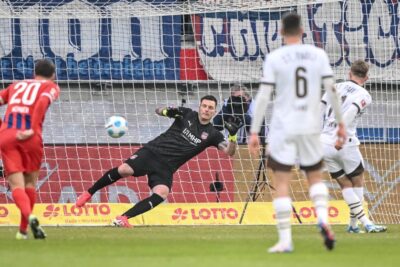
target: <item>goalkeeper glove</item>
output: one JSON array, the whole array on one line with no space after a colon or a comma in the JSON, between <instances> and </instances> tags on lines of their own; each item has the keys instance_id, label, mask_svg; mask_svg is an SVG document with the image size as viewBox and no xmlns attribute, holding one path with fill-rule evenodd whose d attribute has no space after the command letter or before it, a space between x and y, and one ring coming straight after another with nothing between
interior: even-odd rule
<instances>
[{"instance_id":1,"label":"goalkeeper glove","mask_svg":"<svg viewBox=\"0 0 400 267\"><path fill-rule=\"evenodd\" d=\"M165 116L166 116L170 118L182 118L183 116L183 112L178 108L173 107L169 107L164 109L163 108L162 115Z\"/></svg>"},{"instance_id":2,"label":"goalkeeper glove","mask_svg":"<svg viewBox=\"0 0 400 267\"><path fill-rule=\"evenodd\" d=\"M225 127L227 130L229 134L228 135L228 141L232 142L236 142L237 140L237 133L239 129L243 126L243 124L242 120L238 117L233 117L233 120L225 122Z\"/></svg>"}]
</instances>

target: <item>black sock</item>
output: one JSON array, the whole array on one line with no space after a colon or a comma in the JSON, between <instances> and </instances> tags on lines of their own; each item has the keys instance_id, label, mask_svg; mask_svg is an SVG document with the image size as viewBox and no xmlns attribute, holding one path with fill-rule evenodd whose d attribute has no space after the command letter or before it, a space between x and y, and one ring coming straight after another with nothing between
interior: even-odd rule
<instances>
[{"instance_id":1,"label":"black sock","mask_svg":"<svg viewBox=\"0 0 400 267\"><path fill-rule=\"evenodd\" d=\"M124 213L123 216L128 216L126 217L131 218L146 212L155 207L164 201L164 199L159 195L154 193L149 197L147 198L140 201L141 202L136 203L136 205Z\"/></svg>"},{"instance_id":2,"label":"black sock","mask_svg":"<svg viewBox=\"0 0 400 267\"><path fill-rule=\"evenodd\" d=\"M92 187L88 189L88 192L92 195L99 190L113 183L122 178L118 171L118 167L111 169L102 176L99 180L94 183Z\"/></svg>"}]
</instances>

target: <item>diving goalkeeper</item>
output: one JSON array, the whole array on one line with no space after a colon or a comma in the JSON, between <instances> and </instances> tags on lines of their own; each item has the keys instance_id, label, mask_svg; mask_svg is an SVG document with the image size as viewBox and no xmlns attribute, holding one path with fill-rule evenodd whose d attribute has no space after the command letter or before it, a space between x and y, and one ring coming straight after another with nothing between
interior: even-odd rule
<instances>
[{"instance_id":1,"label":"diving goalkeeper","mask_svg":"<svg viewBox=\"0 0 400 267\"><path fill-rule=\"evenodd\" d=\"M138 177L144 175L148 175L148 184L151 189L153 194L149 197L138 202L130 209L113 220L113 225L127 228L132 227L128 220L133 217L140 215L154 208L165 200L170 192L172 185L173 173L177 171L179 167L204 150L208 147L214 146L231 156L235 154L236 146L237 132L240 127L233 122L224 124L229 133L227 142L221 133L212 125L211 120L216 112L217 101L215 97L211 95L207 95L201 98L200 104L198 112L183 107L175 108L157 108L156 113L161 116L166 116L175 120L168 130L146 144L122 164L118 167L112 169L107 172L86 191L79 196L76 202L76 207L81 207L90 200L93 194L99 190L117 181L122 178L130 176Z\"/></svg>"}]
</instances>

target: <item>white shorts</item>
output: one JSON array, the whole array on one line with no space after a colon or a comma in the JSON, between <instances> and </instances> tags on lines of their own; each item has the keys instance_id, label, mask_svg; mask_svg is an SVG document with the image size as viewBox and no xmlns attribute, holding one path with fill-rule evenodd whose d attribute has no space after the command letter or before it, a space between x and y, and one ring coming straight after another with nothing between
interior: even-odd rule
<instances>
[{"instance_id":1,"label":"white shorts","mask_svg":"<svg viewBox=\"0 0 400 267\"><path fill-rule=\"evenodd\" d=\"M323 156L321 144L320 139L320 134L296 135L285 135L278 131L274 132L276 133L270 132L269 136L268 149L268 155L274 160L281 164L293 166L297 163L299 163L301 167L306 167L313 166L321 162Z\"/></svg>"},{"instance_id":2,"label":"white shorts","mask_svg":"<svg viewBox=\"0 0 400 267\"><path fill-rule=\"evenodd\" d=\"M364 165L362 155L360 151L358 146L345 146L340 150L336 150L334 146L326 144L323 144L324 157L325 165L329 173L338 173L342 171L347 175L355 171L360 165L360 164ZM338 178L337 176L333 178Z\"/></svg>"}]
</instances>

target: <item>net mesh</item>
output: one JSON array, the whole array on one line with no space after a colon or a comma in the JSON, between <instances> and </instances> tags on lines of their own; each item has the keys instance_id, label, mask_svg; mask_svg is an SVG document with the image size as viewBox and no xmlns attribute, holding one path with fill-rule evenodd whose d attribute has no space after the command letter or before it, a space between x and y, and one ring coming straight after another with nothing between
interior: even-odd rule
<instances>
[{"instance_id":1,"label":"net mesh","mask_svg":"<svg viewBox=\"0 0 400 267\"><path fill-rule=\"evenodd\" d=\"M173 0L145 1L0 1L0 73L4 88L11 81L32 77L34 60L45 57L52 59L57 65L57 78L62 90L60 101L53 104L47 115L44 131L45 155L38 186L40 202L74 202L76 196L94 182L108 169L119 164L141 146L167 129L172 121L155 115L154 110L158 107L181 104L197 110L199 99L206 94L214 94L222 104L230 96L231 86L239 84L246 87L250 96L256 96L264 56L282 44L279 32L279 22L283 12L295 9L302 17L305 30L303 41L324 48L328 53L338 81L347 79L350 63L357 59L367 60L371 66L368 87L374 102L361 119L358 131L365 160L366 199L370 213L377 222L400 223L399 126L399 105L398 82L400 46L398 41L399 5L396 1L242 1L229 0L177 1ZM260 168L260 159L251 159L247 152L245 130L239 150L232 160L212 147L185 165L175 174L173 191L168 202L271 201L273 190L269 187L270 175ZM149 195L146 178L125 179L94 195L94 202L134 202ZM110 138L103 127L107 118L117 114L125 116L129 124L129 132L119 140ZM308 187L302 173L295 171L290 194L297 201L308 200ZM0 183L0 203L10 203L11 199L4 180ZM332 199L343 199L336 184L326 177ZM224 184L221 192L212 188L216 181Z\"/></svg>"}]
</instances>

